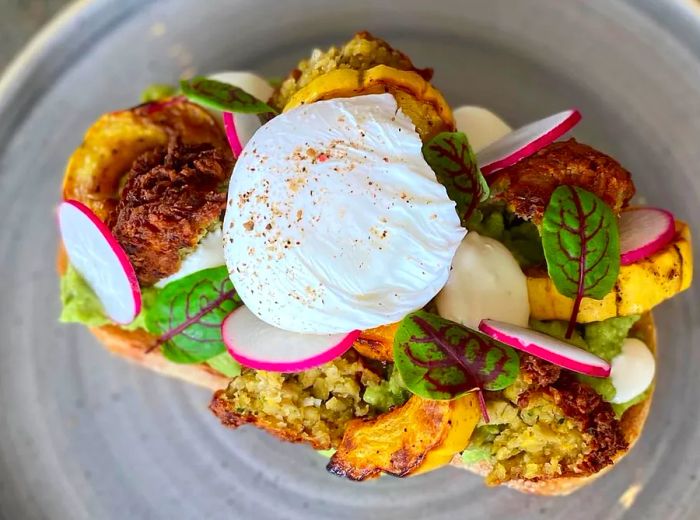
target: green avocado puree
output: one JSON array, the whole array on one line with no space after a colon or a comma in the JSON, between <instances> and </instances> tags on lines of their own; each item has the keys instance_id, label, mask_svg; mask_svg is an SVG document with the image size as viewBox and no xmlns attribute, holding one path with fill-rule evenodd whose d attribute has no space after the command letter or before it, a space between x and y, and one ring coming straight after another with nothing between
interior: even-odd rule
<instances>
[{"instance_id":1,"label":"green avocado puree","mask_svg":"<svg viewBox=\"0 0 700 520\"><path fill-rule=\"evenodd\" d=\"M69 264L67 270L60 280L60 294L62 305L62 311L58 320L64 323L79 323L89 327L97 327L114 323L105 315L102 305L97 296L80 274ZM138 316L129 325L120 325L125 330L132 331L140 329L147 330L145 318L149 307L154 300L157 290L153 288L143 288L142 293L142 309Z\"/></svg>"},{"instance_id":2,"label":"green avocado puree","mask_svg":"<svg viewBox=\"0 0 700 520\"><path fill-rule=\"evenodd\" d=\"M60 280L60 294L62 305L62 310L58 321L65 323L77 323L90 327L98 327L114 323L106 317L102 306L97 296L87 283L70 264ZM149 331L146 325L146 317L155 300L158 290L152 287L142 288L142 309L139 315L130 324L121 326L122 329L130 331L139 330ZM228 353L226 352L205 361L210 367L228 377L236 377L240 372L240 365L234 361Z\"/></svg>"}]
</instances>

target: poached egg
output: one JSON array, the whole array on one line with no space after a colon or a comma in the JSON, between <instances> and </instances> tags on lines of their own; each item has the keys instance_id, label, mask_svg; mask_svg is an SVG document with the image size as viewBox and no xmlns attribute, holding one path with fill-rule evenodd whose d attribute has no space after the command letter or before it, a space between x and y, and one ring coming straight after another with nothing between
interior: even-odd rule
<instances>
[{"instance_id":1,"label":"poached egg","mask_svg":"<svg viewBox=\"0 0 700 520\"><path fill-rule=\"evenodd\" d=\"M391 94L378 94L316 102L279 115L257 131L243 151L232 173L224 222L224 254L232 282L247 307L262 320L274 326L294 332L322 334L367 329L401 320L405 315L426 305L446 283L452 259L466 232L461 226L454 204L422 156L422 143L410 119L400 110Z\"/></svg>"}]
</instances>

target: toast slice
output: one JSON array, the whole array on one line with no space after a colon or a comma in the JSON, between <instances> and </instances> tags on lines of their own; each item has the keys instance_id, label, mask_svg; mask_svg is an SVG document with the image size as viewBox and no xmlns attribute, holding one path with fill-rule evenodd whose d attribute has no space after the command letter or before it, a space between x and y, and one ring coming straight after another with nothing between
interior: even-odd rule
<instances>
[{"instance_id":1,"label":"toast slice","mask_svg":"<svg viewBox=\"0 0 700 520\"><path fill-rule=\"evenodd\" d=\"M158 349L148 352L156 338L144 331L126 331L116 326L108 325L89 329L92 333L103 345L110 352L158 373L175 378L215 391L225 389L230 379L214 370L206 364L176 364L166 359ZM548 496L567 495L584 486L611 469L614 464L595 474L579 477L564 477L538 481L526 480L513 480L502 484L519 491L532 494ZM628 449L618 454L615 463L624 457L640 436L651 406L651 396L644 401L627 410L621 420L621 428L629 445ZM646 313L634 326L633 330L656 354L656 335L653 319L651 313ZM452 460L452 465L485 477L492 470L491 463L485 462L469 465L464 463L458 453ZM64 250L60 247L57 259L57 269L60 274L66 271L67 259Z\"/></svg>"}]
</instances>

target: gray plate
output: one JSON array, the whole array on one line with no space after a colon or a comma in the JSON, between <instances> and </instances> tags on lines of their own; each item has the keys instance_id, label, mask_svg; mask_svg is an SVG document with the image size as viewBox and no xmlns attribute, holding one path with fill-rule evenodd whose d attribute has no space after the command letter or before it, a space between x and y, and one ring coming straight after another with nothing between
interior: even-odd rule
<instances>
[{"instance_id":1,"label":"gray plate","mask_svg":"<svg viewBox=\"0 0 700 520\"><path fill-rule=\"evenodd\" d=\"M175 80L181 73L248 68L276 76L284 73L313 46L343 40L356 30L370 28L413 56L418 64L436 68L436 80L451 102L484 104L517 125L569 106L578 106L585 116L576 136L611 153L634 172L639 190L652 203L671 208L681 217L700 226L700 25L689 5L614 1L493 0L347 1L333 7L323 0L240 0L148 2L99 0L79 5L53 23L18 60L0 85L0 203L4 224L0 239L0 339L0 518L96 518L402 518L690 518L698 515L700 448L699 393L700 353L700 286L658 309L660 359L657 397L642 441L615 471L574 496L557 500L523 496L504 489L487 490L477 477L450 468L413 479L384 478L374 483L354 484L326 475L323 460L306 447L282 444L254 430L227 431L207 412L208 393L109 357L82 327L57 325L58 303L54 258L56 235L51 211L57 201L64 163L86 128L101 112L133 104L144 84Z\"/></svg>"}]
</instances>

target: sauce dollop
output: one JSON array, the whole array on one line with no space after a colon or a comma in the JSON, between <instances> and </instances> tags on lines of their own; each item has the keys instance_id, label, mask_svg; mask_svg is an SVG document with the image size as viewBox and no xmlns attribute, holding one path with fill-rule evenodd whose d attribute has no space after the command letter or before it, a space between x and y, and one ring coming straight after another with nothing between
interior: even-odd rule
<instances>
[{"instance_id":1,"label":"sauce dollop","mask_svg":"<svg viewBox=\"0 0 700 520\"><path fill-rule=\"evenodd\" d=\"M471 231L462 242L453 258L452 267L447 283L435 299L440 316L477 330L481 319L491 319L527 327L530 312L526 278L516 260L507 248L498 241Z\"/></svg>"}]
</instances>

